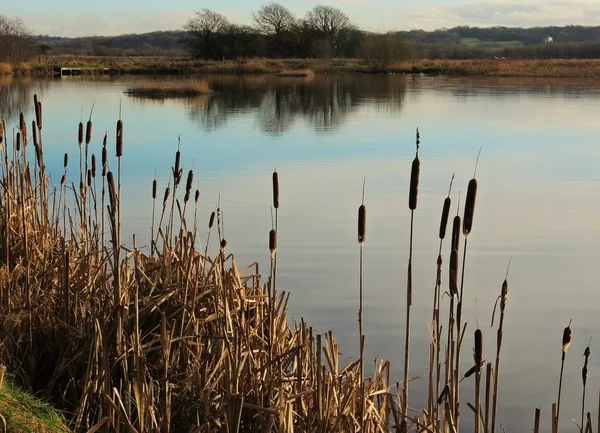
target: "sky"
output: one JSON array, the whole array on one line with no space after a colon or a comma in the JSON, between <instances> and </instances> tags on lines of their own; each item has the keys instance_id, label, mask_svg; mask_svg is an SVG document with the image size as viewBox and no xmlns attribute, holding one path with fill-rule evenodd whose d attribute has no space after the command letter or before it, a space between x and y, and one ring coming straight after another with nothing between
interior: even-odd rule
<instances>
[{"instance_id":1,"label":"sky","mask_svg":"<svg viewBox=\"0 0 600 433\"><path fill-rule=\"evenodd\" d=\"M279 3L289 8L299 18L313 7L320 4L333 6L342 10L362 29L372 31L406 30L417 29L431 30L462 25L489 27L497 25L525 27L552 25L600 25L600 0L319 0L280 0ZM46 34L54 36L75 36L110 35L180 29L200 8L207 8L224 15L233 22L251 25L253 13L270 0L109 0L95 1L67 0L30 0L24 1L0 0L0 14L11 17L21 17L34 34Z\"/></svg>"}]
</instances>

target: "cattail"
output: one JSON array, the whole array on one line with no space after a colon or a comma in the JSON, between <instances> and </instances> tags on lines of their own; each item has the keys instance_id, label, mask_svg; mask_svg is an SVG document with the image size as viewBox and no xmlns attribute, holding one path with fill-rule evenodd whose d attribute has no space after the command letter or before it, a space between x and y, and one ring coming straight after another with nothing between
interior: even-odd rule
<instances>
[{"instance_id":1,"label":"cattail","mask_svg":"<svg viewBox=\"0 0 600 433\"><path fill-rule=\"evenodd\" d=\"M456 215L453 220L453 227L451 243L451 248L456 250L459 251L460 243L461 221L461 217L458 215Z\"/></svg>"},{"instance_id":2,"label":"cattail","mask_svg":"<svg viewBox=\"0 0 600 433\"><path fill-rule=\"evenodd\" d=\"M91 160L92 170L92 177L96 178L96 159L95 154L92 154Z\"/></svg>"},{"instance_id":3,"label":"cattail","mask_svg":"<svg viewBox=\"0 0 600 433\"><path fill-rule=\"evenodd\" d=\"M195 194L195 198L194 200L196 204L198 203L200 196L200 191L198 190L196 190Z\"/></svg>"},{"instance_id":4,"label":"cattail","mask_svg":"<svg viewBox=\"0 0 600 433\"><path fill-rule=\"evenodd\" d=\"M359 207L358 212L358 241L361 245L365 242L366 238L366 207L364 204Z\"/></svg>"},{"instance_id":5,"label":"cattail","mask_svg":"<svg viewBox=\"0 0 600 433\"><path fill-rule=\"evenodd\" d=\"M176 186L180 184L182 177L183 173L183 169L179 169L179 171L177 173L176 180L175 184Z\"/></svg>"},{"instance_id":6,"label":"cattail","mask_svg":"<svg viewBox=\"0 0 600 433\"><path fill-rule=\"evenodd\" d=\"M66 174L63 174L61 178L61 186L64 186L66 183Z\"/></svg>"},{"instance_id":7,"label":"cattail","mask_svg":"<svg viewBox=\"0 0 600 433\"><path fill-rule=\"evenodd\" d=\"M80 180L79 189L80 187L80 195L84 200L86 196L86 189L84 184L83 181Z\"/></svg>"},{"instance_id":8,"label":"cattail","mask_svg":"<svg viewBox=\"0 0 600 433\"><path fill-rule=\"evenodd\" d=\"M88 120L86 125L85 142L86 145L90 145L89 144L91 140L92 130L92 123L91 119L89 120Z\"/></svg>"},{"instance_id":9,"label":"cattail","mask_svg":"<svg viewBox=\"0 0 600 433\"><path fill-rule=\"evenodd\" d=\"M163 201L163 207L167 205L166 204L168 200L170 193L170 189L168 186L165 190Z\"/></svg>"},{"instance_id":10,"label":"cattail","mask_svg":"<svg viewBox=\"0 0 600 433\"><path fill-rule=\"evenodd\" d=\"M157 181L158 180L154 179L152 185L152 198L153 200L156 199L157 193Z\"/></svg>"},{"instance_id":11,"label":"cattail","mask_svg":"<svg viewBox=\"0 0 600 433\"><path fill-rule=\"evenodd\" d=\"M450 258L449 273L449 283L450 295L453 296L458 293L458 287L457 283L458 279L458 269L459 255L458 250L452 249Z\"/></svg>"},{"instance_id":12,"label":"cattail","mask_svg":"<svg viewBox=\"0 0 600 433\"><path fill-rule=\"evenodd\" d=\"M91 169L88 169L87 172L87 184L91 189L92 181L92 174Z\"/></svg>"},{"instance_id":13,"label":"cattail","mask_svg":"<svg viewBox=\"0 0 600 433\"><path fill-rule=\"evenodd\" d=\"M39 100L35 106L35 110L36 120L37 125L40 130L42 129L42 104Z\"/></svg>"},{"instance_id":14,"label":"cattail","mask_svg":"<svg viewBox=\"0 0 600 433\"><path fill-rule=\"evenodd\" d=\"M588 374L588 368L589 356L591 355L591 351L589 345L588 345L585 350L583 355L585 358L585 362L582 371L583 386L585 387L587 382Z\"/></svg>"},{"instance_id":15,"label":"cattail","mask_svg":"<svg viewBox=\"0 0 600 433\"><path fill-rule=\"evenodd\" d=\"M177 150L176 155L175 161L175 165L173 171L175 177L179 177L178 176L180 169L180 162L181 154L179 150Z\"/></svg>"},{"instance_id":16,"label":"cattail","mask_svg":"<svg viewBox=\"0 0 600 433\"><path fill-rule=\"evenodd\" d=\"M79 122L78 129L78 143L80 147L83 143L84 137L83 127L83 123L81 122Z\"/></svg>"},{"instance_id":17,"label":"cattail","mask_svg":"<svg viewBox=\"0 0 600 433\"><path fill-rule=\"evenodd\" d=\"M38 137L36 125L35 120L33 120L32 123L32 135L34 146L35 147L39 146L38 145Z\"/></svg>"},{"instance_id":18,"label":"cattail","mask_svg":"<svg viewBox=\"0 0 600 433\"><path fill-rule=\"evenodd\" d=\"M474 358L475 364L480 367L482 366L483 362L483 335L481 330L477 328L474 334L475 343Z\"/></svg>"},{"instance_id":19,"label":"cattail","mask_svg":"<svg viewBox=\"0 0 600 433\"><path fill-rule=\"evenodd\" d=\"M118 120L116 130L116 155L117 157L121 157L123 153L123 124L122 120Z\"/></svg>"},{"instance_id":20,"label":"cattail","mask_svg":"<svg viewBox=\"0 0 600 433\"><path fill-rule=\"evenodd\" d=\"M37 106L38 100L37 94L34 94L33 98L34 106L34 107Z\"/></svg>"},{"instance_id":21,"label":"cattail","mask_svg":"<svg viewBox=\"0 0 600 433\"><path fill-rule=\"evenodd\" d=\"M103 147L106 147L107 145L107 132L105 132L105 134L103 138L103 144L102 142Z\"/></svg>"},{"instance_id":22,"label":"cattail","mask_svg":"<svg viewBox=\"0 0 600 433\"><path fill-rule=\"evenodd\" d=\"M420 161L418 157L418 152L417 155L413 161L412 164L410 183L409 196L409 210L415 210L417 206L418 188L420 169Z\"/></svg>"},{"instance_id":23,"label":"cattail","mask_svg":"<svg viewBox=\"0 0 600 433\"><path fill-rule=\"evenodd\" d=\"M278 174L275 170L272 175L273 193L273 205L275 209L279 209L279 187Z\"/></svg>"},{"instance_id":24,"label":"cattail","mask_svg":"<svg viewBox=\"0 0 600 433\"><path fill-rule=\"evenodd\" d=\"M223 250L225 250L227 246L227 241L224 239L222 239L220 244L220 248Z\"/></svg>"},{"instance_id":25,"label":"cattail","mask_svg":"<svg viewBox=\"0 0 600 433\"><path fill-rule=\"evenodd\" d=\"M269 249L272 257L274 255L277 249L277 234L276 230L272 229L269 234Z\"/></svg>"},{"instance_id":26,"label":"cattail","mask_svg":"<svg viewBox=\"0 0 600 433\"><path fill-rule=\"evenodd\" d=\"M106 146L103 146L102 151L102 176L106 176L107 171L108 167L107 156L107 150Z\"/></svg>"},{"instance_id":27,"label":"cattail","mask_svg":"<svg viewBox=\"0 0 600 433\"><path fill-rule=\"evenodd\" d=\"M572 340L572 331L569 323L569 326L565 328L563 332L562 345L562 350L564 356L567 352Z\"/></svg>"},{"instance_id":28,"label":"cattail","mask_svg":"<svg viewBox=\"0 0 600 433\"><path fill-rule=\"evenodd\" d=\"M16 137L16 151L19 152L21 148L21 136L20 132L17 132Z\"/></svg>"},{"instance_id":29,"label":"cattail","mask_svg":"<svg viewBox=\"0 0 600 433\"><path fill-rule=\"evenodd\" d=\"M66 171L68 167L69 158L68 153L65 153L64 155L63 162L63 166Z\"/></svg>"},{"instance_id":30,"label":"cattail","mask_svg":"<svg viewBox=\"0 0 600 433\"><path fill-rule=\"evenodd\" d=\"M209 221L209 230L212 229L213 225L214 225L215 215L216 215L214 211L213 211L210 216Z\"/></svg>"},{"instance_id":31,"label":"cattail","mask_svg":"<svg viewBox=\"0 0 600 433\"><path fill-rule=\"evenodd\" d=\"M451 204L451 198L447 197L444 202L439 232L439 238L443 240L445 237L447 226Z\"/></svg>"},{"instance_id":32,"label":"cattail","mask_svg":"<svg viewBox=\"0 0 600 433\"><path fill-rule=\"evenodd\" d=\"M107 181L109 189L109 193L110 203L112 208L112 212L115 212L116 195L116 191L113 174L110 170L107 174Z\"/></svg>"},{"instance_id":33,"label":"cattail","mask_svg":"<svg viewBox=\"0 0 600 433\"><path fill-rule=\"evenodd\" d=\"M4 127L3 123L0 122L0 144L2 144L4 139Z\"/></svg>"},{"instance_id":34,"label":"cattail","mask_svg":"<svg viewBox=\"0 0 600 433\"><path fill-rule=\"evenodd\" d=\"M187 192L191 191L192 187L193 179L194 175L193 170L189 170L186 183L186 192Z\"/></svg>"},{"instance_id":35,"label":"cattail","mask_svg":"<svg viewBox=\"0 0 600 433\"><path fill-rule=\"evenodd\" d=\"M463 233L467 238L471 233L472 229L474 212L475 208L477 188L477 180L474 178L469 181L465 205L463 227Z\"/></svg>"},{"instance_id":36,"label":"cattail","mask_svg":"<svg viewBox=\"0 0 600 433\"><path fill-rule=\"evenodd\" d=\"M25 119L24 114L21 112L19 116L19 127L22 133L24 146L25 144L26 146L27 138L27 127Z\"/></svg>"}]
</instances>

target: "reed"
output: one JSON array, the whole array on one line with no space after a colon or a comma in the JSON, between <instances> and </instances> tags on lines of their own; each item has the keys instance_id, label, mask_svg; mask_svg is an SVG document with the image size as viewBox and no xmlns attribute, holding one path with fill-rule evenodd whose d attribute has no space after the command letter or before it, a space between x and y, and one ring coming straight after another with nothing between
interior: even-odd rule
<instances>
[{"instance_id":1,"label":"reed","mask_svg":"<svg viewBox=\"0 0 600 433\"><path fill-rule=\"evenodd\" d=\"M560 408L562 388L564 365L567 353L572 340L571 320L568 326L564 329L563 334L562 340L561 361L561 365L559 381L558 394L556 406L556 413L553 419L553 425L556 432L559 430Z\"/></svg>"},{"instance_id":2,"label":"reed","mask_svg":"<svg viewBox=\"0 0 600 433\"><path fill-rule=\"evenodd\" d=\"M358 232L359 254L359 308L358 313L359 335L359 367L360 375L359 379L360 385L360 420L361 432L364 431L365 392L364 379L364 344L365 338L363 328L363 250L366 239L366 207L364 203L365 191L365 181L363 182L362 201L358 209Z\"/></svg>"},{"instance_id":3,"label":"reed","mask_svg":"<svg viewBox=\"0 0 600 433\"><path fill-rule=\"evenodd\" d=\"M589 358L591 354L590 346L591 342L591 336L583 355L584 357L584 364L582 370L582 380L583 384L582 395L582 401L581 418L580 431L583 433L584 431L584 419L586 399L586 388L588 376L588 370ZM587 423L591 426L591 421Z\"/></svg>"}]
</instances>

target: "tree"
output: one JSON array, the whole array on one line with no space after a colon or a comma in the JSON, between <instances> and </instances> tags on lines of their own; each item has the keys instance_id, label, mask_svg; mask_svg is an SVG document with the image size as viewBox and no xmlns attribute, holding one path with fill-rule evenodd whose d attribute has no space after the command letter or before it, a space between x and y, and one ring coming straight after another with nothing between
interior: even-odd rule
<instances>
[{"instance_id":1,"label":"tree","mask_svg":"<svg viewBox=\"0 0 600 433\"><path fill-rule=\"evenodd\" d=\"M196 12L196 16L188 21L184 28L188 35L184 40L190 49L194 57L209 59L220 59L223 55L220 39L230 26L227 19L222 15L204 8L201 12Z\"/></svg>"},{"instance_id":2,"label":"tree","mask_svg":"<svg viewBox=\"0 0 600 433\"><path fill-rule=\"evenodd\" d=\"M26 61L35 54L35 45L32 40L30 32L26 27L23 21L19 18L10 19L0 14L0 61L16 64Z\"/></svg>"},{"instance_id":3,"label":"tree","mask_svg":"<svg viewBox=\"0 0 600 433\"><path fill-rule=\"evenodd\" d=\"M409 58L409 50L403 36L400 32L389 32L385 34L372 34L363 36L358 52L359 57L371 63L377 67L383 69L390 66L395 62Z\"/></svg>"},{"instance_id":4,"label":"tree","mask_svg":"<svg viewBox=\"0 0 600 433\"><path fill-rule=\"evenodd\" d=\"M268 37L272 45L272 50L274 55L279 56L284 54L285 39L293 30L297 21L290 10L278 3L272 2L262 7L258 12L253 13L253 18L260 32Z\"/></svg>"},{"instance_id":5,"label":"tree","mask_svg":"<svg viewBox=\"0 0 600 433\"><path fill-rule=\"evenodd\" d=\"M315 34L316 40L324 40L330 44L334 54L338 55L341 51L345 41L356 27L350 20L346 14L337 8L328 6L317 6L308 12L305 19L305 23L309 30Z\"/></svg>"}]
</instances>

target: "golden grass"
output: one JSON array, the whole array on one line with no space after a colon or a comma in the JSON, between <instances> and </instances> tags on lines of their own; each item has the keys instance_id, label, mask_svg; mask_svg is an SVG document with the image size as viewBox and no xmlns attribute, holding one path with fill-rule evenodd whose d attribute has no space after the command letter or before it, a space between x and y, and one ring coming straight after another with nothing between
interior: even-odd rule
<instances>
[{"instance_id":1,"label":"golden grass","mask_svg":"<svg viewBox=\"0 0 600 433\"><path fill-rule=\"evenodd\" d=\"M8 63L4 62L0 62L0 76L5 75L12 75L13 71L12 65Z\"/></svg>"},{"instance_id":2,"label":"golden grass","mask_svg":"<svg viewBox=\"0 0 600 433\"><path fill-rule=\"evenodd\" d=\"M290 70L286 69L276 75L282 77L307 77L315 75L314 71L310 69L307 68L305 69Z\"/></svg>"},{"instance_id":3,"label":"golden grass","mask_svg":"<svg viewBox=\"0 0 600 433\"><path fill-rule=\"evenodd\" d=\"M186 81L174 82L146 81L136 83L133 87L128 87L125 93L129 95L138 97L159 98L182 97L194 97L202 95L206 95L210 93L209 84L204 80L184 80Z\"/></svg>"}]
</instances>

